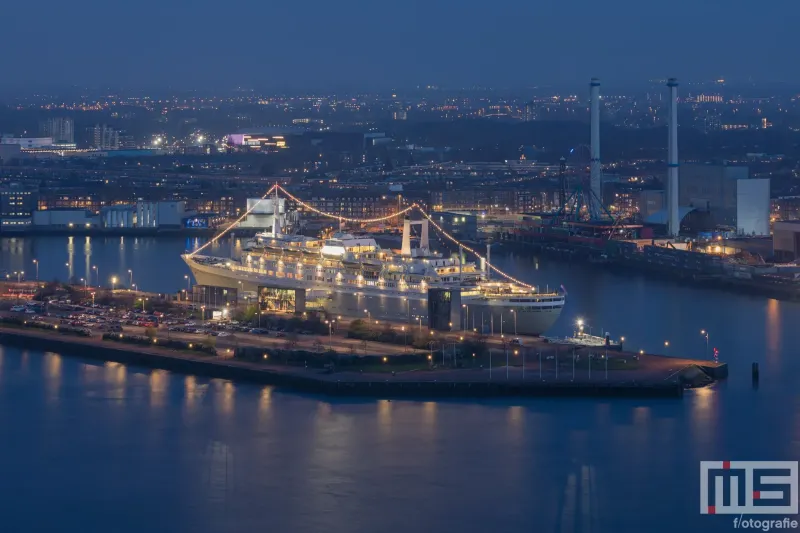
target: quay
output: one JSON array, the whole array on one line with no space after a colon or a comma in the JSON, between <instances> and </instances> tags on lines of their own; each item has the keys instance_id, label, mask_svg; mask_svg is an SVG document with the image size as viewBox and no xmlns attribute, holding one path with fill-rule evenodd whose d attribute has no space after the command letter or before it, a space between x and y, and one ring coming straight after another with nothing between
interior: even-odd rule
<instances>
[{"instance_id":1,"label":"quay","mask_svg":"<svg viewBox=\"0 0 800 533\"><path fill-rule=\"evenodd\" d=\"M639 355L621 352L637 362L634 368L604 371L595 365L576 368L574 361L570 372L565 365L549 359L532 358L521 367L518 359L510 366L494 366L502 357L496 357L490 368L469 368L391 371L388 364L382 372L369 365L366 370L331 370L312 366L293 366L242 360L233 356L196 355L192 353L151 346L119 344L96 337L69 337L54 331L31 330L2 326L0 330L0 345L54 352L61 354L223 379L245 381L288 388L304 392L337 396L355 396L379 398L420 398L444 397L463 398L569 396L618 397L649 397L680 398L686 388L706 386L727 376L727 364L645 354ZM388 357L372 356L374 360L388 361Z\"/></svg>"}]
</instances>

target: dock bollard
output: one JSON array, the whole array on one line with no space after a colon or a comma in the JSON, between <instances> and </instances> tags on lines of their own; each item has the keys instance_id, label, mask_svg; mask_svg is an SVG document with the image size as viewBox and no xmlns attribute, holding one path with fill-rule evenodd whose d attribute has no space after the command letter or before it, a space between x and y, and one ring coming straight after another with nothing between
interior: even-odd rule
<instances>
[{"instance_id":1,"label":"dock bollard","mask_svg":"<svg viewBox=\"0 0 800 533\"><path fill-rule=\"evenodd\" d=\"M759 366L757 362L753 362L752 365L752 377L753 381L758 381L759 379Z\"/></svg>"}]
</instances>

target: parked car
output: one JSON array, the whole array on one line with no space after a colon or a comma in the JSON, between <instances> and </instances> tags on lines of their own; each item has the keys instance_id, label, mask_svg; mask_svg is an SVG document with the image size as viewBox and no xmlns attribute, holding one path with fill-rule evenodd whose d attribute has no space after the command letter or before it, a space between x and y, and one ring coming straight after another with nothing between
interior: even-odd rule
<instances>
[{"instance_id":1,"label":"parked car","mask_svg":"<svg viewBox=\"0 0 800 533\"><path fill-rule=\"evenodd\" d=\"M11 312L24 312L26 308L23 306L12 306L10 309Z\"/></svg>"}]
</instances>

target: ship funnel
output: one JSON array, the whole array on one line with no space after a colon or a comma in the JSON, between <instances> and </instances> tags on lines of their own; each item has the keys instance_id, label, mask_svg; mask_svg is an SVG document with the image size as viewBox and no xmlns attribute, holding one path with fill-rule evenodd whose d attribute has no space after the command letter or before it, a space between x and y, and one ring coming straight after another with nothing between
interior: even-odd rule
<instances>
[{"instance_id":1,"label":"ship funnel","mask_svg":"<svg viewBox=\"0 0 800 533\"><path fill-rule=\"evenodd\" d=\"M426 250L430 250L429 237L429 227L428 220L425 218L421 220L421 229L420 248Z\"/></svg>"},{"instance_id":2,"label":"ship funnel","mask_svg":"<svg viewBox=\"0 0 800 533\"><path fill-rule=\"evenodd\" d=\"M401 255L406 256L411 256L411 223L410 218L406 215L403 222L403 230L401 250Z\"/></svg>"}]
</instances>

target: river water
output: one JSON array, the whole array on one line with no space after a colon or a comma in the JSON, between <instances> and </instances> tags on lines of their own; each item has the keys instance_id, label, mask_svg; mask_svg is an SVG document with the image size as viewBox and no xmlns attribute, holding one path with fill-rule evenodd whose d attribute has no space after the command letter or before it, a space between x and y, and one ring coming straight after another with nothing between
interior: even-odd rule
<instances>
[{"instance_id":1,"label":"river water","mask_svg":"<svg viewBox=\"0 0 800 533\"><path fill-rule=\"evenodd\" d=\"M800 458L800 305L594 270L578 264L496 254L496 264L517 277L539 285L566 286L569 304L551 333L567 335L578 317L616 337L625 335L627 347L703 358L707 347L699 329L710 331L710 343L730 365L731 379L712 388L691 392L682 400L364 401L336 401L273 389L7 348L0 349L0 501L4 502L1 521L6 531L329 531L333 532L482 531L608 532L730 531L733 517L699 515L699 460L795 460ZM33 258L39 261L41 279L83 277L96 264L103 277L117 274L122 285L130 268L140 289L175 292L184 286L187 269L177 255L197 244L184 239L39 237L1 240L0 270L34 272ZM757 389L751 384L750 363L759 362L762 376Z\"/></svg>"}]
</instances>

